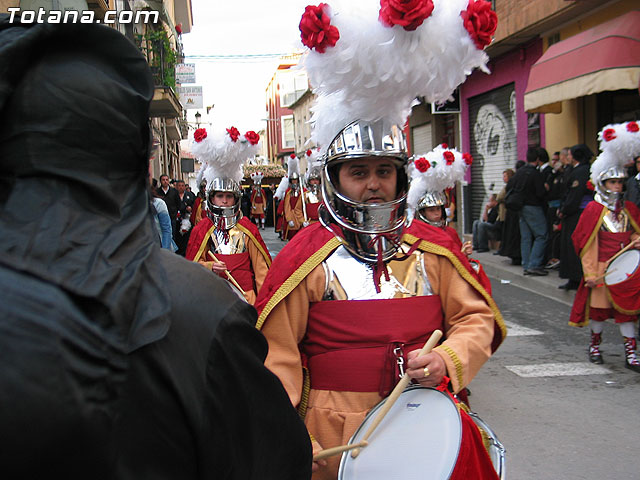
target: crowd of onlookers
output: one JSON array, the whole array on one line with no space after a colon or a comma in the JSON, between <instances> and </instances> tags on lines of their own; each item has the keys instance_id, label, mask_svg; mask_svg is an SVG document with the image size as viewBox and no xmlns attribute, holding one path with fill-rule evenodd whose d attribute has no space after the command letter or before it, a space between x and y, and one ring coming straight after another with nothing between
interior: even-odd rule
<instances>
[{"instance_id":1,"label":"crowd of onlookers","mask_svg":"<svg viewBox=\"0 0 640 480\"><path fill-rule=\"evenodd\" d=\"M171 250L179 255L184 256L192 227L194 223L191 217L197 196L191 191L191 187L182 180L170 180L168 175L164 174L160 176L160 184L153 178L151 186L151 193L154 198L153 205L156 211L156 222L162 247Z\"/></svg>"},{"instance_id":2,"label":"crowd of onlookers","mask_svg":"<svg viewBox=\"0 0 640 480\"><path fill-rule=\"evenodd\" d=\"M481 217L473 223L473 248L478 252L489 252L491 241L499 243L494 254L509 257L513 265L522 265L524 275L544 276L551 270L559 270L559 276L568 281L558 288L569 290L576 289L582 277L581 262L574 249L571 237L583 210L593 197L593 187L589 181L590 163L594 155L586 145L580 144L554 152L551 158L543 147L529 147L526 161L518 161L513 169L503 171L504 188L497 194L492 194L483 209ZM625 199L640 206L640 157L630 169L626 186Z\"/></svg>"}]
</instances>

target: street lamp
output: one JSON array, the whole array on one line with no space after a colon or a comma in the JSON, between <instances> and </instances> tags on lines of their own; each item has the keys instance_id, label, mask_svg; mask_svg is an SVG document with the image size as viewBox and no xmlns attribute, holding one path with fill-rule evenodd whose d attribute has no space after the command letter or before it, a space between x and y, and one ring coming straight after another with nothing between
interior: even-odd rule
<instances>
[{"instance_id":1,"label":"street lamp","mask_svg":"<svg viewBox=\"0 0 640 480\"><path fill-rule=\"evenodd\" d=\"M198 112L195 113L195 118L197 127L199 128L200 126L201 115L198 110Z\"/></svg>"}]
</instances>

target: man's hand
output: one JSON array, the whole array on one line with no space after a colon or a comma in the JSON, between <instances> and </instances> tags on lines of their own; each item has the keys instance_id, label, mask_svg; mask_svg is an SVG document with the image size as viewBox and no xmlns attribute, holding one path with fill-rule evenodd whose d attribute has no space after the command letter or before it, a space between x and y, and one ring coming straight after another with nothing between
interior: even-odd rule
<instances>
[{"instance_id":1,"label":"man's hand","mask_svg":"<svg viewBox=\"0 0 640 480\"><path fill-rule=\"evenodd\" d=\"M295 225L294 221L292 220L291 219L288 223L289 227L294 227Z\"/></svg>"},{"instance_id":2,"label":"man's hand","mask_svg":"<svg viewBox=\"0 0 640 480\"><path fill-rule=\"evenodd\" d=\"M469 240L462 245L461 252L465 254L466 256L470 256L472 254L473 250L472 244Z\"/></svg>"},{"instance_id":3,"label":"man's hand","mask_svg":"<svg viewBox=\"0 0 640 480\"><path fill-rule=\"evenodd\" d=\"M313 462L312 468L312 472L316 472L320 467L327 466L327 461L323 459L316 461ZM312 441L312 450L314 456L316 454L323 450L322 446L314 439Z\"/></svg>"},{"instance_id":4,"label":"man's hand","mask_svg":"<svg viewBox=\"0 0 640 480\"><path fill-rule=\"evenodd\" d=\"M596 288L598 284L596 280L593 278L588 278L590 279L585 279L585 286L589 288Z\"/></svg>"},{"instance_id":5,"label":"man's hand","mask_svg":"<svg viewBox=\"0 0 640 480\"><path fill-rule=\"evenodd\" d=\"M214 261L212 267L212 271L217 274L219 274L224 273L227 268L226 269L226 264L223 262L218 262Z\"/></svg>"},{"instance_id":6,"label":"man's hand","mask_svg":"<svg viewBox=\"0 0 640 480\"><path fill-rule=\"evenodd\" d=\"M408 360L407 364L408 368L406 371L409 376L417 381L421 386L431 387L439 385L442 381L446 372L446 366L441 356L437 352L432 352L426 355L418 356L420 349L411 352L407 355Z\"/></svg>"}]
</instances>

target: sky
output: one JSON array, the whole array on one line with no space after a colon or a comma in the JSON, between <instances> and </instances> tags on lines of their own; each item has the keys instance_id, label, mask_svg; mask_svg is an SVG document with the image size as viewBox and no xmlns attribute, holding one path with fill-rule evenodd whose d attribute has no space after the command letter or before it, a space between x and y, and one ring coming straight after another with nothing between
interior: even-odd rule
<instances>
[{"instance_id":1,"label":"sky","mask_svg":"<svg viewBox=\"0 0 640 480\"><path fill-rule=\"evenodd\" d=\"M215 105L208 116L205 108L199 110L202 124L211 123L214 129L235 126L242 132L249 130L257 131L266 127L265 116L266 88L278 64L277 57L254 61L204 60L189 58L190 55L256 55L289 53L302 50L298 26L305 7L313 3L309 0L246 0L240 1L192 0L193 16L193 26L190 33L182 35L186 63L196 63L196 85L203 86L203 106ZM189 122L195 121L196 110L189 109L188 114Z\"/></svg>"}]
</instances>

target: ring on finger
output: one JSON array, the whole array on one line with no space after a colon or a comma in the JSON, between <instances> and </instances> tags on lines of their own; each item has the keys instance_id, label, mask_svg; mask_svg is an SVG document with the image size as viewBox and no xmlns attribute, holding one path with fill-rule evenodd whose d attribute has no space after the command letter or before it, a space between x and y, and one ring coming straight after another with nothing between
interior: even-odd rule
<instances>
[{"instance_id":1,"label":"ring on finger","mask_svg":"<svg viewBox=\"0 0 640 480\"><path fill-rule=\"evenodd\" d=\"M425 366L423 370L424 374L424 377L428 377L430 374L430 372L428 366Z\"/></svg>"}]
</instances>

